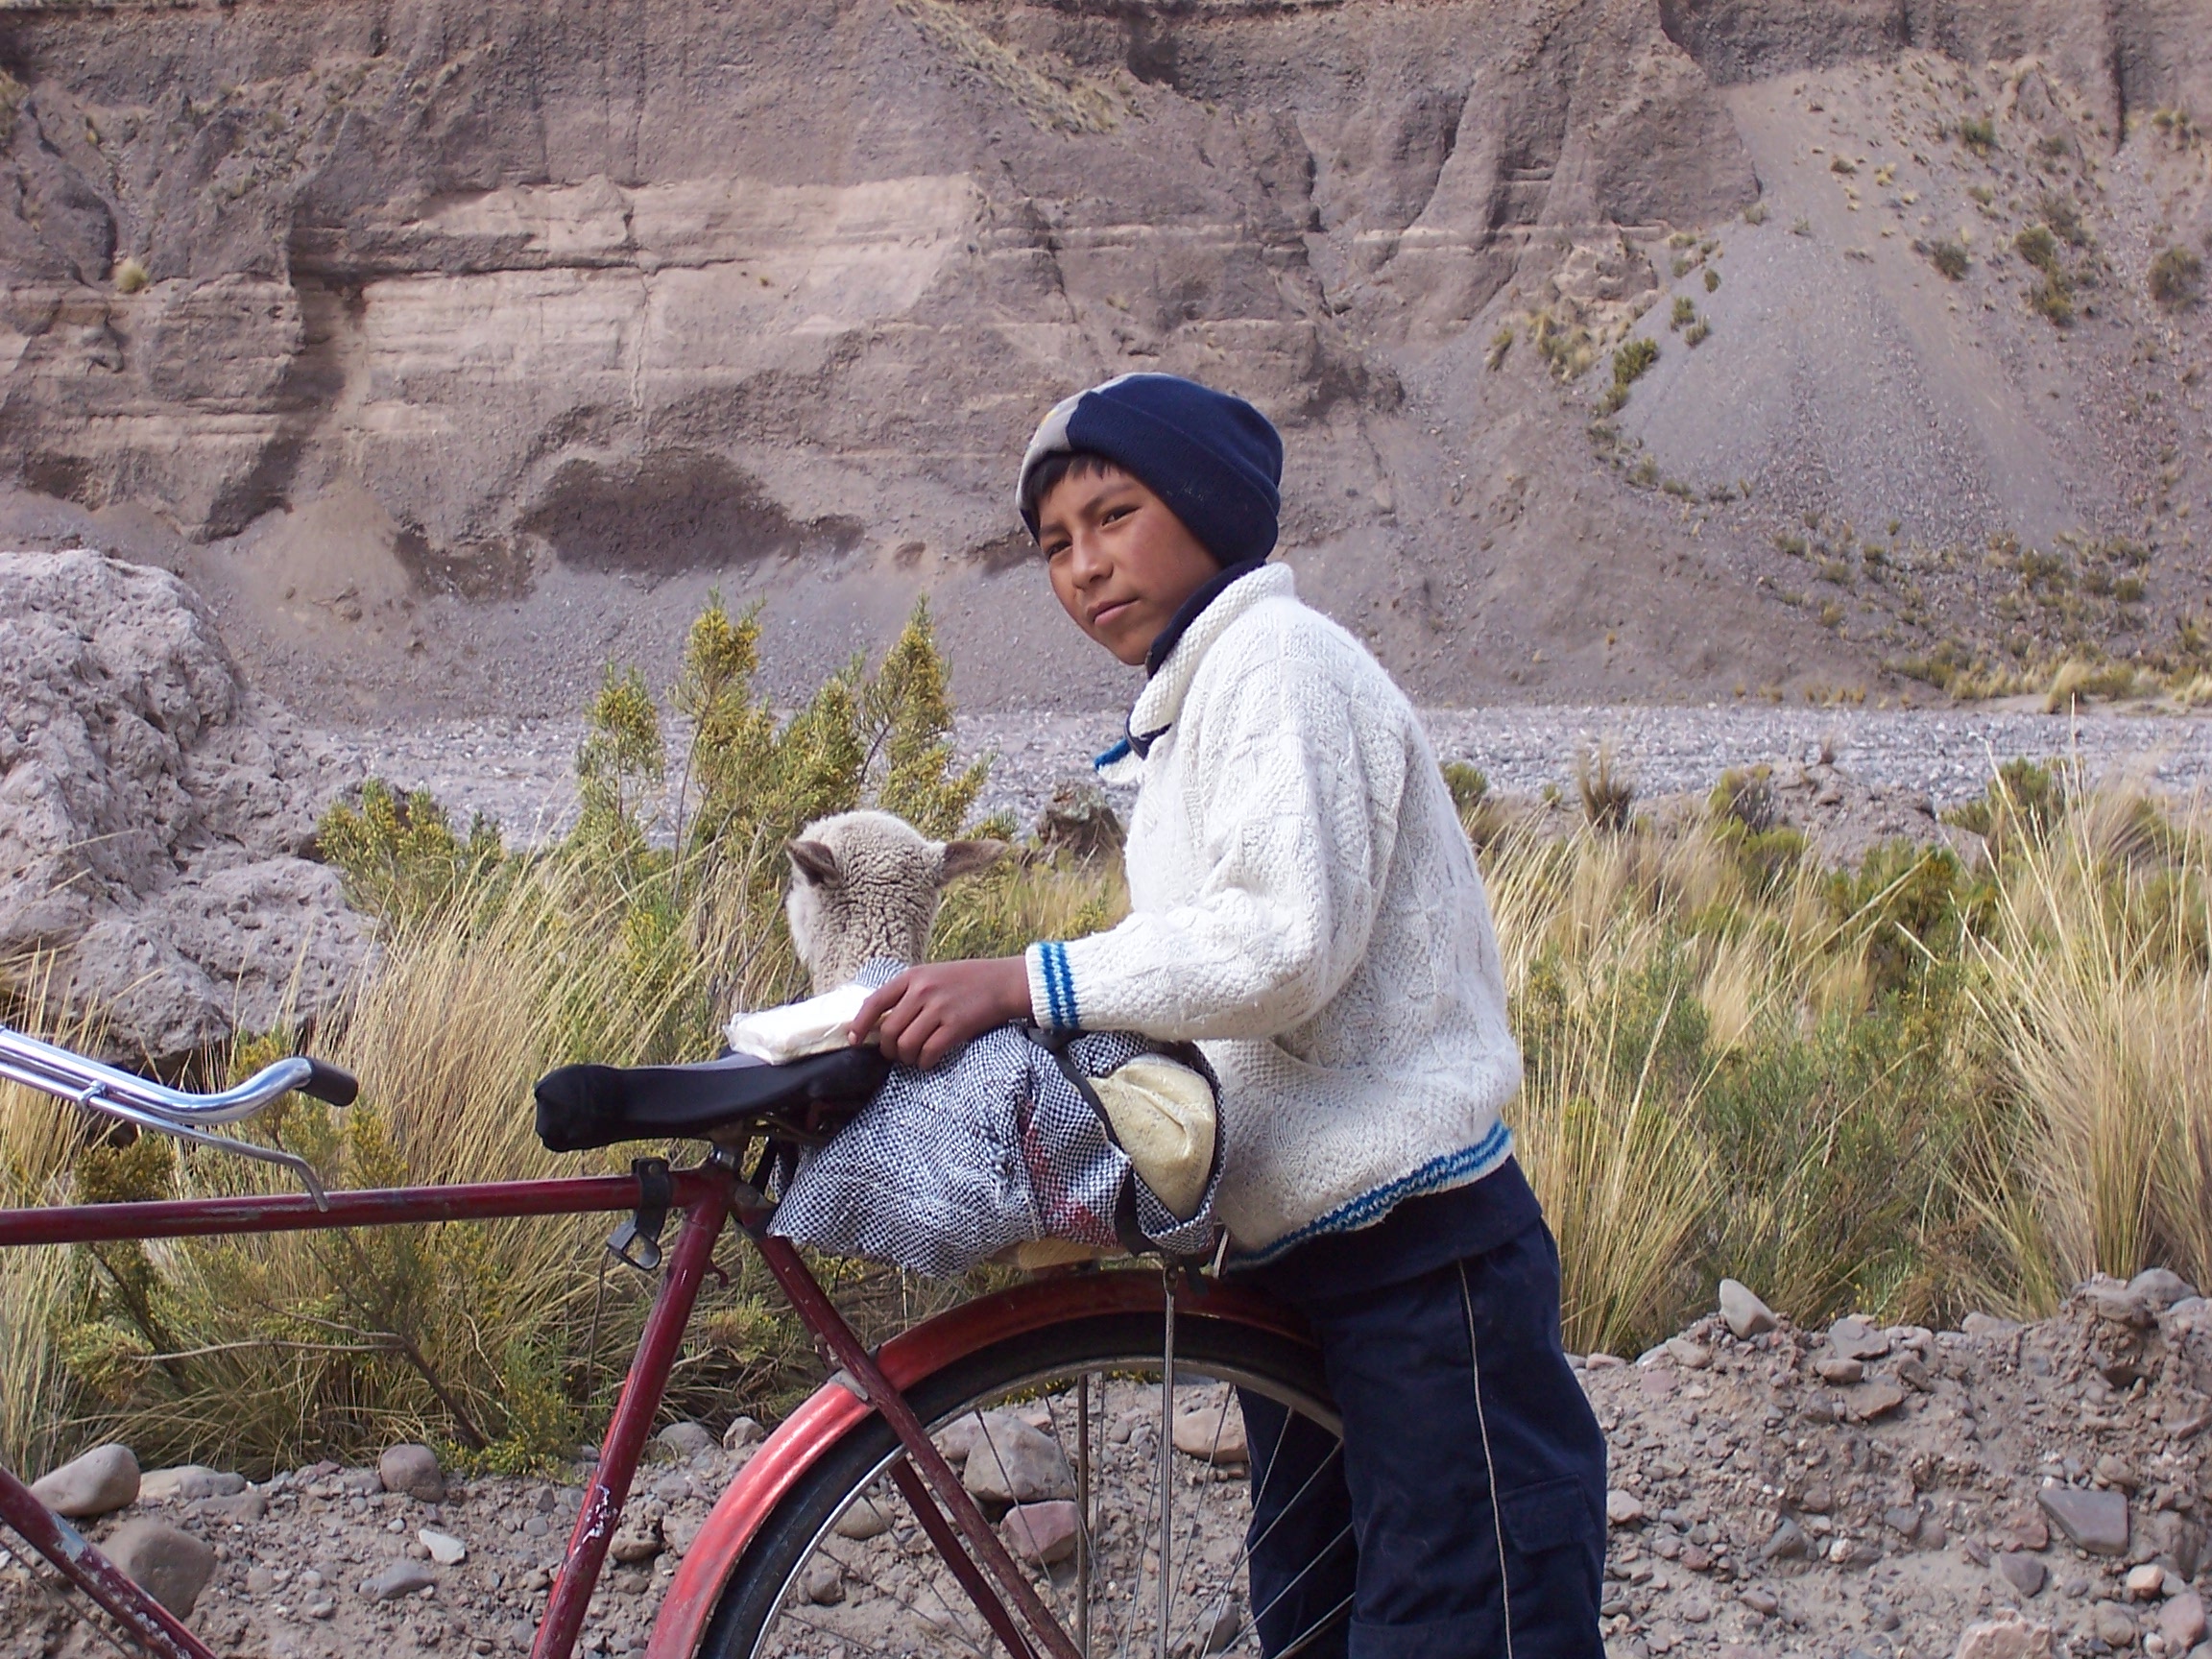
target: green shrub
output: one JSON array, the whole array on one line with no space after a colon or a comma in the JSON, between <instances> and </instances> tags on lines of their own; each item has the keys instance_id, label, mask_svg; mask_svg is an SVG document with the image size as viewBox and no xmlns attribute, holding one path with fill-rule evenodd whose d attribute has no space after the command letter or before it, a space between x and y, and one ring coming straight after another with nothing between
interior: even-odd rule
<instances>
[{"instance_id":1,"label":"green shrub","mask_svg":"<svg viewBox=\"0 0 2212 1659\"><path fill-rule=\"evenodd\" d=\"M2151 296L2160 305L2173 309L2196 306L2200 300L2203 286L2203 260L2197 253L2179 247L2169 247L2154 257L2150 268L2148 285Z\"/></svg>"},{"instance_id":2,"label":"green shrub","mask_svg":"<svg viewBox=\"0 0 2212 1659\"><path fill-rule=\"evenodd\" d=\"M1955 281L1962 279L1967 273L1970 261L1965 246L1954 240L1940 239L1931 245L1927 255L1937 272L1948 279Z\"/></svg>"},{"instance_id":3,"label":"green shrub","mask_svg":"<svg viewBox=\"0 0 2212 1659\"><path fill-rule=\"evenodd\" d=\"M1978 155L1984 156L1997 146L1997 137L1994 120L1987 116L1962 117L1954 128L1954 132L1961 143Z\"/></svg>"},{"instance_id":4,"label":"green shrub","mask_svg":"<svg viewBox=\"0 0 2212 1659\"><path fill-rule=\"evenodd\" d=\"M1462 814L1472 811L1488 798L1489 782L1486 774L1479 767L1462 759L1443 762L1442 773L1455 808Z\"/></svg>"},{"instance_id":5,"label":"green shrub","mask_svg":"<svg viewBox=\"0 0 2212 1659\"><path fill-rule=\"evenodd\" d=\"M1694 301L1689 296L1677 296L1673 301L1670 325L1671 329L1678 330L1695 320L1696 312Z\"/></svg>"},{"instance_id":6,"label":"green shrub","mask_svg":"<svg viewBox=\"0 0 2212 1659\"><path fill-rule=\"evenodd\" d=\"M1717 292L1721 283L1720 274L1716 270L1708 267L1703 276L1703 284L1708 293Z\"/></svg>"}]
</instances>

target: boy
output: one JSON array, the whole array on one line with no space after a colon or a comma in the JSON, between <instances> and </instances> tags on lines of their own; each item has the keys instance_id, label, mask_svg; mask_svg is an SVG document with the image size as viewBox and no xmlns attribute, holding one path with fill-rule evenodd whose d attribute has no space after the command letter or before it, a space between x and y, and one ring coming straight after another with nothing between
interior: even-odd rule
<instances>
[{"instance_id":1,"label":"boy","mask_svg":"<svg viewBox=\"0 0 2212 1659\"><path fill-rule=\"evenodd\" d=\"M1296 1305L1311 1323L1343 1420L1343 1446L1252 1392L1241 1396L1252 1460L1251 1595L1266 1652L1344 1653L1370 1659L1596 1657L1603 1541L1604 1441L1560 1348L1557 1254L1499 1115L1520 1082L1495 934L1472 855L1416 714L1384 671L1350 635L1297 601L1290 569L1273 564L1282 449L1273 426L1250 404L1175 376L1136 373L1068 398L1046 418L1023 458L1016 498L1064 609L1088 636L1148 680L1102 773L1140 783L1125 847L1132 913L1102 934L1032 946L1022 957L914 968L870 997L854 1029L908 1064L930 1065L967 1039L1012 1020L1198 1041L1219 1077L1226 1153L1217 1205L1247 1280Z\"/></svg>"}]
</instances>

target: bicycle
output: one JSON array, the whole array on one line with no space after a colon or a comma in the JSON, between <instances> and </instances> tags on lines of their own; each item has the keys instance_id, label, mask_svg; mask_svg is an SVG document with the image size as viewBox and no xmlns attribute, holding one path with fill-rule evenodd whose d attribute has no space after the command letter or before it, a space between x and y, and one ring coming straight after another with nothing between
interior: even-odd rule
<instances>
[{"instance_id":1,"label":"bicycle","mask_svg":"<svg viewBox=\"0 0 2212 1659\"><path fill-rule=\"evenodd\" d=\"M297 1155L218 1135L297 1090L342 1108L358 1093L350 1075L308 1057L280 1061L221 1094L179 1092L0 1026L0 1075L136 1127L284 1166L305 1193L63 1206L0 1212L0 1248L628 1211L606 1248L631 1267L662 1274L534 1640L533 1659L572 1655L689 1318L729 1223L757 1250L833 1375L770 1436L723 1493L670 1581L645 1651L648 1658L1005 1652L1017 1659L1257 1652L1262 1619L1273 1653L1309 1651L1341 1626L1349 1598L1286 1596L1348 1542L1340 1531L1262 1607L1238 1599L1238 1582L1258 1537L1223 1551L1221 1527L1242 1509L1228 1441L1231 1383L1281 1407L1271 1455L1289 1433L1339 1436L1319 1357L1294 1313L1201 1272L1070 1269L973 1299L868 1352L794 1247L768 1233L774 1175L856 1115L884 1076L881 1057L862 1047L773 1068L732 1061L661 1068L564 1067L538 1085L538 1132L556 1152L657 1139L706 1142L697 1164L638 1157L628 1174L329 1192ZM191 1630L0 1467L0 1519L69 1587L157 1659L216 1659ZM975 1460L1017 1499L1023 1428L1051 1444L1036 1502L1072 1504L1072 1539L1046 1540L1036 1507L1008 1512L1021 1561L969 1487ZM1177 1467L1178 1385L1221 1387L1209 1442L1201 1410L1187 1470ZM1283 1524L1339 1454L1334 1447L1295 1492L1252 1492L1266 1530Z\"/></svg>"}]
</instances>

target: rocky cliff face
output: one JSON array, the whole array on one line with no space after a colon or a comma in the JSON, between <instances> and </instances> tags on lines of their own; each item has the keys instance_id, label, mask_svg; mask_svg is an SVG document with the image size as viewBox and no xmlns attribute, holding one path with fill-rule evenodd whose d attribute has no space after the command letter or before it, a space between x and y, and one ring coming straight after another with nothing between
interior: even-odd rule
<instances>
[{"instance_id":1,"label":"rocky cliff face","mask_svg":"<svg viewBox=\"0 0 2212 1659\"><path fill-rule=\"evenodd\" d=\"M306 859L320 801L348 781L345 763L301 738L288 719L247 690L204 610L174 576L80 551L72 554L0 553L0 987L13 978L71 1008L99 1011L103 1046L127 1058L177 1059L227 1039L234 1028L261 1032L325 1012L344 994L370 948L366 922L346 908L335 872Z\"/></svg>"},{"instance_id":2,"label":"rocky cliff face","mask_svg":"<svg viewBox=\"0 0 2212 1659\"><path fill-rule=\"evenodd\" d=\"M1070 388L1131 367L1192 373L1254 396L1289 436L1289 541L1307 587L1431 698L1522 689L1623 695L1867 679L1878 659L1956 632L1995 601L1936 556L2002 537L2140 535L2145 480L2201 428L2177 382L2205 329L2142 294L2150 255L2204 224L2204 154L2173 110L2212 107L2207 0L1435 0L1426 4L936 0L612 4L605 0L241 0L1 12L0 449L18 535L87 539L170 563L213 595L239 645L296 691L561 703L606 652L652 657L709 582L770 600L772 657L796 684L935 593L972 700L1114 701L1121 692L1050 612L1003 503L1010 460L1040 410ZM1987 228L1957 291L1913 252L1967 215L2030 216L2049 189L2076 202L2106 272L2097 323L2061 337L2001 286L2008 224ZM1770 542L1809 512L1929 552L1918 602L1792 605ZM1662 368L1590 442L1610 350L1630 328L1660 340ZM1714 331L1695 354L1664 327L1678 294ZM1993 140L1964 148L1950 133L1985 115Z\"/></svg>"}]
</instances>

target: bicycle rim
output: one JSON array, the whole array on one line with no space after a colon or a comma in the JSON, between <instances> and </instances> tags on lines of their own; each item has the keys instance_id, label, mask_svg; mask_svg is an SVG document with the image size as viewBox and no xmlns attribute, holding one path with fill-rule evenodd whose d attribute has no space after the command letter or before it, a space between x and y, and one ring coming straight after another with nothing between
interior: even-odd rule
<instances>
[{"instance_id":1,"label":"bicycle rim","mask_svg":"<svg viewBox=\"0 0 2212 1659\"><path fill-rule=\"evenodd\" d=\"M1258 1448L1272 1484L1297 1480L1298 1490L1262 1492L1277 1508L1320 1501L1340 1474L1335 1420L1315 1350L1282 1335L1184 1311L1177 1325L1175 1414L1183 1432L1163 1422L1162 1327L1158 1317L1116 1313L1072 1320L977 1351L906 1391L941 1446L983 1466L968 1479L1016 1551L1046 1604L1091 1659L1259 1655L1258 1618L1268 1616L1276 1653L1313 1648L1344 1617L1334 1604L1286 1632L1273 1603L1254 1608L1247 1575L1253 1500L1234 1384L1286 1407L1285 1422L1327 1439L1319 1464L1268 1457L1283 1442ZM723 1659L949 1659L1004 1651L926 1536L891 1476L901 1449L881 1419L870 1416L822 1457L760 1527L733 1571L698 1651ZM1172 1435L1167 1642L1160 1638L1161 1434ZM1007 1494L1074 1509L1009 1508Z\"/></svg>"}]
</instances>

